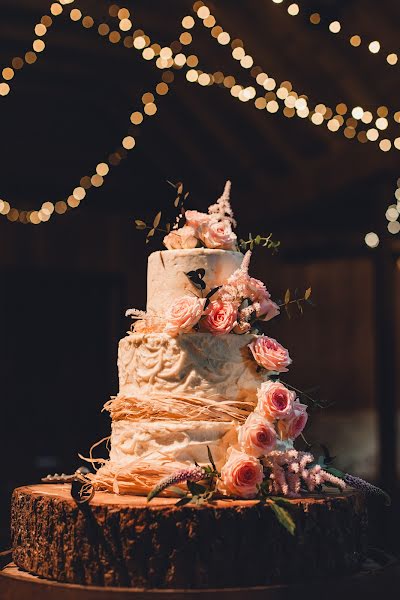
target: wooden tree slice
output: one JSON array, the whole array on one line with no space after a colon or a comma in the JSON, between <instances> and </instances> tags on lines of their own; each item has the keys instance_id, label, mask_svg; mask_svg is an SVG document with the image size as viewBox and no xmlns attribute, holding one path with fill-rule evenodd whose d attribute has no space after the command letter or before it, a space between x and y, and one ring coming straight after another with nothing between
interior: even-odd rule
<instances>
[{"instance_id":1,"label":"wooden tree slice","mask_svg":"<svg viewBox=\"0 0 400 600\"><path fill-rule=\"evenodd\" d=\"M279 524L271 509L255 501L217 501L207 505L175 507L176 499L158 498L148 504L144 497L122 496L98 492L89 504L77 506L71 497L69 485L42 485L18 488L14 492L12 502L12 533L14 562L22 569L45 578L68 583L102 586L157 588L212 588L258 586L279 582L285 583L354 572L359 566L366 549L366 512L363 497L354 492L309 497L290 501L288 508L296 524L296 533L293 537Z\"/></svg>"}]
</instances>

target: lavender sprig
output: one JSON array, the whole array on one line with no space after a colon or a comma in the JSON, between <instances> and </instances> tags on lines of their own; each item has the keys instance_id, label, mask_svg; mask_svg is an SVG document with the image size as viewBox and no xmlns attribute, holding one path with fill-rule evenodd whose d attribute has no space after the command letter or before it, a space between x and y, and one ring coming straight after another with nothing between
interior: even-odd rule
<instances>
[{"instance_id":1,"label":"lavender sprig","mask_svg":"<svg viewBox=\"0 0 400 600\"><path fill-rule=\"evenodd\" d=\"M202 480L209 476L207 472L204 468L199 466L195 466L190 468L181 470L174 473L162 479L150 492L147 497L148 502L158 495L163 491L169 487L180 483L188 481L194 483Z\"/></svg>"},{"instance_id":2,"label":"lavender sprig","mask_svg":"<svg viewBox=\"0 0 400 600\"><path fill-rule=\"evenodd\" d=\"M385 505L390 506L391 502L391 498L385 491L361 478L345 473L343 479L347 485L363 492L368 495L383 497L385 501Z\"/></svg>"}]
</instances>

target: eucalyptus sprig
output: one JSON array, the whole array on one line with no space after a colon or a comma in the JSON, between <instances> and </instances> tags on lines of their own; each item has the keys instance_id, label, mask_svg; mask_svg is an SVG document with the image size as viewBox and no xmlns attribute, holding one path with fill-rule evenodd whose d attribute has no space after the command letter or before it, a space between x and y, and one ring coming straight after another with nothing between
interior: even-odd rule
<instances>
[{"instance_id":1,"label":"eucalyptus sprig","mask_svg":"<svg viewBox=\"0 0 400 600\"><path fill-rule=\"evenodd\" d=\"M272 250L273 254L277 252L280 245L280 241L274 241L272 238L272 233L265 237L258 234L254 238L251 233L249 233L249 240L239 239L239 249L245 253L248 250L253 250L255 246L260 246L265 247Z\"/></svg>"},{"instance_id":2,"label":"eucalyptus sprig","mask_svg":"<svg viewBox=\"0 0 400 600\"><path fill-rule=\"evenodd\" d=\"M146 245L150 241L157 231L166 234L170 233L173 225L168 221L163 228L159 226L162 218L162 211L158 211L150 225L148 223L140 219L135 219L135 225L137 230L148 230L146 237ZM169 181L166 182L176 190L176 196L173 203L174 209L178 209L178 214L176 215L175 222L178 223L184 214L184 203L189 195L189 191L185 193L183 183L179 182L175 184Z\"/></svg>"},{"instance_id":3,"label":"eucalyptus sprig","mask_svg":"<svg viewBox=\"0 0 400 600\"><path fill-rule=\"evenodd\" d=\"M154 235L157 230L158 231L167 234L170 232L171 227L170 222L166 224L165 228L159 227L161 219L162 213L160 210L154 217L152 225L148 225L147 223L140 219L136 219L135 222L136 229L140 230L144 230L148 229L149 230L146 237L146 245L150 240Z\"/></svg>"},{"instance_id":4,"label":"eucalyptus sprig","mask_svg":"<svg viewBox=\"0 0 400 600\"><path fill-rule=\"evenodd\" d=\"M289 307L291 305L295 305L300 313L302 315L304 311L302 303L307 303L314 307L314 305L310 299L312 292L312 287L307 288L302 297L298 297L298 289L296 288L293 294L288 288L285 293L284 300L279 302L278 303L279 308L285 307L284 308L289 319L291 318L291 315Z\"/></svg>"},{"instance_id":5,"label":"eucalyptus sprig","mask_svg":"<svg viewBox=\"0 0 400 600\"><path fill-rule=\"evenodd\" d=\"M300 399L308 405L312 404L311 405L315 408L327 408L334 404L334 402L323 401L315 399L310 393L319 388L314 388L310 390L304 391L297 388L290 384L285 381L285 385L290 389L296 392Z\"/></svg>"}]
</instances>

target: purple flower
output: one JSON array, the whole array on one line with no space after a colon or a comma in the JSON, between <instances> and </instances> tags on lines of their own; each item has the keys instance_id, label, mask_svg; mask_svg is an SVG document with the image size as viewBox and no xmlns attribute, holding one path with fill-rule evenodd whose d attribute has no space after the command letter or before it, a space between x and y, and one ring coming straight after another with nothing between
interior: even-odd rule
<instances>
[{"instance_id":1,"label":"purple flower","mask_svg":"<svg viewBox=\"0 0 400 600\"><path fill-rule=\"evenodd\" d=\"M176 472L162 479L150 492L147 497L147 501L149 501L160 494L164 490L173 485L188 481L192 482L196 482L206 478L207 476L205 469L199 466L184 469Z\"/></svg>"},{"instance_id":2,"label":"purple flower","mask_svg":"<svg viewBox=\"0 0 400 600\"><path fill-rule=\"evenodd\" d=\"M389 496L385 491L378 487L373 485L361 478L345 473L343 478L347 485L363 492L368 495L372 495L382 497L385 499L385 504L389 506L391 504L391 500Z\"/></svg>"}]
</instances>

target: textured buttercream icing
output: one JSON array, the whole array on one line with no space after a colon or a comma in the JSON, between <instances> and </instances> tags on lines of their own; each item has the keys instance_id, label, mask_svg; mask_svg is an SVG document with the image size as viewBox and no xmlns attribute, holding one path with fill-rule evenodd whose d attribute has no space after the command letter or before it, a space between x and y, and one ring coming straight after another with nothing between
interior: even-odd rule
<instances>
[{"instance_id":1,"label":"textured buttercream icing","mask_svg":"<svg viewBox=\"0 0 400 600\"><path fill-rule=\"evenodd\" d=\"M217 402L248 402L253 408L257 401L256 394L257 388L266 378L266 374L257 372L257 365L250 355L248 344L257 337L251 334L237 335L229 334L220 336L204 333L183 334L173 337L165 333L151 333L147 334L133 333L120 340L118 360L120 394L129 397L144 397L199 398Z\"/></svg>"},{"instance_id":2,"label":"textured buttercream icing","mask_svg":"<svg viewBox=\"0 0 400 600\"><path fill-rule=\"evenodd\" d=\"M206 284L205 294L212 289L223 284L234 271L239 268L244 257L240 252L203 248L196 248L187 250L172 250L155 252L150 255L148 261L147 292L147 310L151 313L160 316L164 315L173 301L187 294L192 294L196 291L185 273L199 269L205 269L204 280Z\"/></svg>"},{"instance_id":3,"label":"textured buttercream icing","mask_svg":"<svg viewBox=\"0 0 400 600\"><path fill-rule=\"evenodd\" d=\"M225 458L226 446L224 439L232 429L233 423L218 423L203 421L187 422L161 422L157 421L151 422L142 421L133 423L129 421L124 420L113 422L112 431L110 460L123 467L135 460L139 460L154 463L181 463L185 465L192 465L196 462L205 464L209 462L207 451L208 445L218 466L222 464Z\"/></svg>"}]
</instances>

